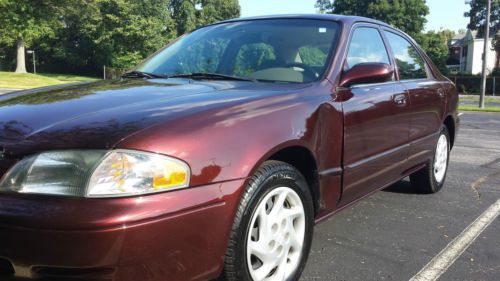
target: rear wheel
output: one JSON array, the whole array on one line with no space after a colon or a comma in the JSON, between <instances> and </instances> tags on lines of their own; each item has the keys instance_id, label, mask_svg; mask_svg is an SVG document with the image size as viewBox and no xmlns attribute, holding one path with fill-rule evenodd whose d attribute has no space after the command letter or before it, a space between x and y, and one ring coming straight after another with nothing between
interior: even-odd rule
<instances>
[{"instance_id":1,"label":"rear wheel","mask_svg":"<svg viewBox=\"0 0 500 281\"><path fill-rule=\"evenodd\" d=\"M434 157L424 168L409 176L412 186L423 193L435 193L439 191L444 184L448 168L450 147L449 136L447 128L443 126L437 141Z\"/></svg>"},{"instance_id":2,"label":"rear wheel","mask_svg":"<svg viewBox=\"0 0 500 281\"><path fill-rule=\"evenodd\" d=\"M227 280L232 281L238 280L251 281L298 280L305 265L309 252L312 238L313 226L313 208L312 199L303 176L293 167L285 163L276 161L267 161L251 179L245 191L239 206L233 226L226 256L225 267L225 276Z\"/></svg>"}]
</instances>

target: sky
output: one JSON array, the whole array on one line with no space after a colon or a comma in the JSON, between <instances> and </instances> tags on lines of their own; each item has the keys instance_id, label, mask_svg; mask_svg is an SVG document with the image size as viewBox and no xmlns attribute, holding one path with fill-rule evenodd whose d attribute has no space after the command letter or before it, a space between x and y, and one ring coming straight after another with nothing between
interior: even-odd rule
<instances>
[{"instance_id":1,"label":"sky","mask_svg":"<svg viewBox=\"0 0 500 281\"><path fill-rule=\"evenodd\" d=\"M456 31L460 29L465 29L469 20L463 16L464 12L468 11L469 7L464 0L426 0L430 10L430 13L427 18L426 30L440 30L441 28L450 29ZM256 16L260 15L281 14L308 13L316 13L315 5L316 1L314 0L239 0L242 9L241 10L242 17Z\"/></svg>"}]
</instances>

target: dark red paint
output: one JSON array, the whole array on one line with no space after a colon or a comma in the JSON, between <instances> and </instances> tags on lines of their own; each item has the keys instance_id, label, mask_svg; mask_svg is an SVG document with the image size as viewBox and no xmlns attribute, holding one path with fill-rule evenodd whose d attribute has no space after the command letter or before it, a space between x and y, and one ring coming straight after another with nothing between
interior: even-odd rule
<instances>
[{"instance_id":1,"label":"dark red paint","mask_svg":"<svg viewBox=\"0 0 500 281\"><path fill-rule=\"evenodd\" d=\"M265 161L281 152L306 151L316 162L315 176L319 185L311 185L312 192L317 196L316 221L321 220L361 198L398 180L421 167L432 155L440 127L445 123L456 133L458 97L454 85L440 73L428 58L424 55L433 77L425 80L399 81L397 70L390 66L366 66L345 75L343 66L348 38L354 24L371 26L381 30L391 28L382 23L363 18L327 15L283 16L287 18L310 18L340 21L342 28L339 43L326 76L320 82L305 84L282 84L220 81L206 82L174 79L126 80L21 92L0 97L0 151L4 152L0 160L0 177L21 157L49 149L122 148L155 152L183 159L190 165L192 172L191 187L183 190L131 198L99 199L68 198L19 194L0 194L0 264L11 264L18 278L82 276L92 280L206 280L217 277L221 271L229 232L240 196L248 177ZM346 80L361 82L388 82L346 87ZM10 270L2 269L4 274L11 274ZM388 79L394 73L395 81Z\"/></svg>"}]
</instances>

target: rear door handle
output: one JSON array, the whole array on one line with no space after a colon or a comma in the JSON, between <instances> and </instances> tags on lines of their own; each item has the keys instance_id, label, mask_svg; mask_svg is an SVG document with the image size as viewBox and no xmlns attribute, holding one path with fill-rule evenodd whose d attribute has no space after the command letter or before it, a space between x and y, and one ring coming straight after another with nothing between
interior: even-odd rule
<instances>
[{"instance_id":1,"label":"rear door handle","mask_svg":"<svg viewBox=\"0 0 500 281\"><path fill-rule=\"evenodd\" d=\"M444 98L445 96L444 90L441 88L440 87L437 91L437 93L440 98Z\"/></svg>"},{"instance_id":2,"label":"rear door handle","mask_svg":"<svg viewBox=\"0 0 500 281\"><path fill-rule=\"evenodd\" d=\"M405 95L403 94L398 94L400 95L394 95L393 97L393 101L397 104L395 105L401 106L405 106L407 103L407 99Z\"/></svg>"}]
</instances>

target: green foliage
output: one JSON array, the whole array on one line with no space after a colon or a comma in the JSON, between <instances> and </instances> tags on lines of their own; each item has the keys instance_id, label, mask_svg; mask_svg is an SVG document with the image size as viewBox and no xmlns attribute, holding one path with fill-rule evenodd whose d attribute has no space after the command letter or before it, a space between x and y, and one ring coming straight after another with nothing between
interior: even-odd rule
<instances>
[{"instance_id":1,"label":"green foliage","mask_svg":"<svg viewBox=\"0 0 500 281\"><path fill-rule=\"evenodd\" d=\"M327 58L328 54L323 51L319 48L318 47L304 46L306 47L301 47L299 50L299 54L301 58L303 63L310 66L319 67L323 67Z\"/></svg>"},{"instance_id":2,"label":"green foliage","mask_svg":"<svg viewBox=\"0 0 500 281\"><path fill-rule=\"evenodd\" d=\"M430 12L424 0L333 0L317 0L316 5L320 12L347 15L352 15L363 16L383 21L396 27L406 32L412 36L419 34L424 28L426 21L426 15Z\"/></svg>"},{"instance_id":3,"label":"green foliage","mask_svg":"<svg viewBox=\"0 0 500 281\"><path fill-rule=\"evenodd\" d=\"M36 50L40 69L48 71L95 74L101 73L103 65L122 68L130 68L178 36L190 31L197 27L225 19L239 17L240 9L238 0L61 0L0 0L0 61L4 61L3 66L11 67L15 58L11 49L15 48L15 42L20 35L26 42Z\"/></svg>"},{"instance_id":4,"label":"green foliage","mask_svg":"<svg viewBox=\"0 0 500 281\"><path fill-rule=\"evenodd\" d=\"M447 44L448 38L454 34L447 31L436 32L434 31L430 31L419 35L415 38L420 45L438 68L442 73L446 75L448 73L448 69L446 68L448 56L449 52Z\"/></svg>"},{"instance_id":5,"label":"green foliage","mask_svg":"<svg viewBox=\"0 0 500 281\"><path fill-rule=\"evenodd\" d=\"M57 85L66 83L70 83L90 81L94 81L97 79L94 78L78 76L53 74L52 75L44 74L39 74L35 75L30 73L21 74L9 72L0 72L0 88L25 89L47 86Z\"/></svg>"},{"instance_id":6,"label":"green foliage","mask_svg":"<svg viewBox=\"0 0 500 281\"><path fill-rule=\"evenodd\" d=\"M210 40L204 40L191 45L187 47L188 52L184 52L178 59L178 66L177 73L207 72L212 73L217 71L217 68L222 56L230 41L219 38L215 38Z\"/></svg>"},{"instance_id":7,"label":"green foliage","mask_svg":"<svg viewBox=\"0 0 500 281\"><path fill-rule=\"evenodd\" d=\"M472 0L470 3L471 8L469 12L465 13L465 16L470 18L470 22L467 27L472 30L478 30L478 35L483 36L484 34L484 29L486 22L487 0ZM500 0L491 0L490 27L494 30L500 30ZM495 49L497 53L500 53L500 38L496 37L492 39L492 44Z\"/></svg>"},{"instance_id":8,"label":"green foliage","mask_svg":"<svg viewBox=\"0 0 500 281\"><path fill-rule=\"evenodd\" d=\"M317 0L316 6L321 13L326 13L346 15L350 15L367 16L368 7L370 3L376 1L350 0L337 0L333 1L329 0Z\"/></svg>"},{"instance_id":9,"label":"green foliage","mask_svg":"<svg viewBox=\"0 0 500 281\"><path fill-rule=\"evenodd\" d=\"M238 0L201 0L201 8L202 8L199 12L199 18L198 23L197 21L198 26L210 24L215 22L233 18L238 18L240 15L240 6Z\"/></svg>"},{"instance_id":10,"label":"green foliage","mask_svg":"<svg viewBox=\"0 0 500 281\"><path fill-rule=\"evenodd\" d=\"M458 85L459 91L460 93L464 94L468 94L468 92L466 86L464 84L460 84Z\"/></svg>"},{"instance_id":11,"label":"green foliage","mask_svg":"<svg viewBox=\"0 0 500 281\"><path fill-rule=\"evenodd\" d=\"M183 0L170 0L171 11L176 25L176 31L178 35L181 35L192 30L196 28L197 24L196 11L195 7L196 3L195 1Z\"/></svg>"},{"instance_id":12,"label":"green foliage","mask_svg":"<svg viewBox=\"0 0 500 281\"><path fill-rule=\"evenodd\" d=\"M0 0L0 43L12 44L20 38L28 45L34 40L44 36L54 36L55 30L63 24L58 17L53 15L58 15L61 9L66 3L66 1L48 0Z\"/></svg>"},{"instance_id":13,"label":"green foliage","mask_svg":"<svg viewBox=\"0 0 500 281\"><path fill-rule=\"evenodd\" d=\"M267 44L263 43L252 44L244 45L239 51L237 55L235 65L234 74L238 76L248 76L257 70L264 62L277 59L276 58L275 52L273 47Z\"/></svg>"},{"instance_id":14,"label":"green foliage","mask_svg":"<svg viewBox=\"0 0 500 281\"><path fill-rule=\"evenodd\" d=\"M471 10L464 15L470 18L470 22L467 28L474 30L479 30L480 34L484 33L484 28L486 21L487 0L471 0L470 2ZM500 27L500 0L491 0L491 14L490 18L491 26L498 28Z\"/></svg>"},{"instance_id":15,"label":"green foliage","mask_svg":"<svg viewBox=\"0 0 500 281\"><path fill-rule=\"evenodd\" d=\"M238 18L240 15L240 6L238 0L170 0L169 8L176 25L176 30L178 35L181 35L201 26L232 18Z\"/></svg>"},{"instance_id":16,"label":"green foliage","mask_svg":"<svg viewBox=\"0 0 500 281\"><path fill-rule=\"evenodd\" d=\"M100 69L103 65L125 67L130 67L136 64L143 58L169 41L167 29L169 22L169 15L166 6L167 1L156 1L92 0L73 0L70 8L64 10L61 15L65 25L57 30L55 38L42 38L37 42L41 52L41 58L51 58L52 64L64 64L72 66L75 71L90 68Z\"/></svg>"},{"instance_id":17,"label":"green foliage","mask_svg":"<svg viewBox=\"0 0 500 281\"><path fill-rule=\"evenodd\" d=\"M464 111L469 111L488 112L496 112L500 113L500 107L488 106L487 106L484 108L480 108L477 106L460 105L459 108L459 110Z\"/></svg>"}]
</instances>

